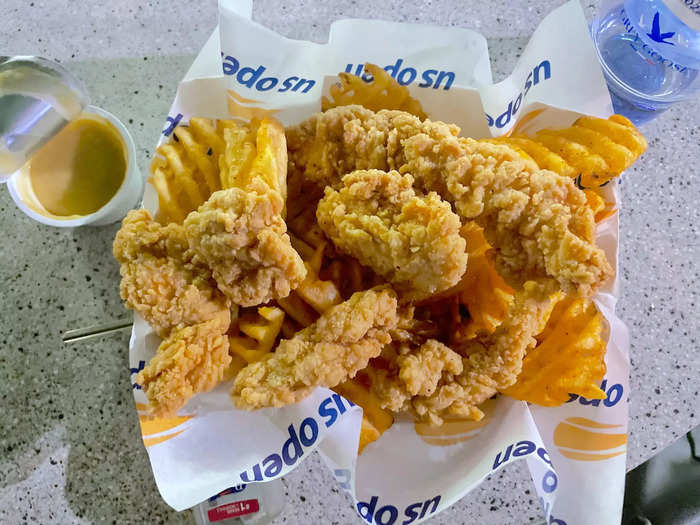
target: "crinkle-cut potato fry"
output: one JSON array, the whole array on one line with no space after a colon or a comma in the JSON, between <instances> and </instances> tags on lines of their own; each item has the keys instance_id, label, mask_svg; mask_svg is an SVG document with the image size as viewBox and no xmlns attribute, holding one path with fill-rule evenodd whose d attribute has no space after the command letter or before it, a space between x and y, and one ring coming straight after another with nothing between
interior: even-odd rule
<instances>
[{"instance_id":1,"label":"crinkle-cut potato fry","mask_svg":"<svg viewBox=\"0 0 700 525\"><path fill-rule=\"evenodd\" d=\"M594 213L594 218L596 223L599 223L603 220L615 214L616 210L613 203L608 202L599 194L595 190L589 189L585 189L584 192L588 205Z\"/></svg>"},{"instance_id":2,"label":"crinkle-cut potato fry","mask_svg":"<svg viewBox=\"0 0 700 525\"><path fill-rule=\"evenodd\" d=\"M248 181L249 181L251 168L257 152L255 140L255 134L249 128L242 126L237 126L224 129L224 154L219 157L220 169L220 184L223 189L227 189L235 187L246 187Z\"/></svg>"},{"instance_id":3,"label":"crinkle-cut potato fry","mask_svg":"<svg viewBox=\"0 0 700 525\"><path fill-rule=\"evenodd\" d=\"M534 158L514 139L509 139L506 144L512 149L516 151L523 159L534 162ZM503 139L507 138L509 137L500 137L496 138L488 138L478 140L481 142L486 142L494 144L502 144L507 141Z\"/></svg>"},{"instance_id":4,"label":"crinkle-cut potato fry","mask_svg":"<svg viewBox=\"0 0 700 525\"><path fill-rule=\"evenodd\" d=\"M281 196L283 203L287 198L287 188L286 179L288 158L287 153L285 133L283 126L276 119L266 118L258 123L256 136L257 154L251 167L251 179L257 177L264 181L270 188Z\"/></svg>"},{"instance_id":5,"label":"crinkle-cut potato fry","mask_svg":"<svg viewBox=\"0 0 700 525\"><path fill-rule=\"evenodd\" d=\"M174 222L179 224L183 222L189 209L189 206L185 207L179 204L176 195L171 192L165 172L160 169L152 169L152 175L149 179L158 194L159 202L159 215L165 218L166 222Z\"/></svg>"},{"instance_id":6,"label":"crinkle-cut potato fry","mask_svg":"<svg viewBox=\"0 0 700 525\"><path fill-rule=\"evenodd\" d=\"M605 199L593 190L587 189L583 191L588 205L593 212L595 216L603 210L605 209L606 203Z\"/></svg>"},{"instance_id":7,"label":"crinkle-cut potato fry","mask_svg":"<svg viewBox=\"0 0 700 525\"><path fill-rule=\"evenodd\" d=\"M176 140L157 147L156 153L160 157L154 157L151 166L152 173L162 173L172 194L176 196L176 200L186 214L195 209L208 198L208 191L196 177L194 164L187 157L184 149Z\"/></svg>"},{"instance_id":8,"label":"crinkle-cut potato fry","mask_svg":"<svg viewBox=\"0 0 700 525\"><path fill-rule=\"evenodd\" d=\"M308 262L315 260L315 256L317 252L317 248L312 246L300 238L292 232L289 232L289 235L292 247L298 252L303 261Z\"/></svg>"},{"instance_id":9,"label":"crinkle-cut potato fry","mask_svg":"<svg viewBox=\"0 0 700 525\"><path fill-rule=\"evenodd\" d=\"M332 282L340 293L341 301L349 298L354 292L366 290L384 282L370 270L364 267L354 258L347 256L341 256L335 253L333 248L318 225L316 214L316 201L301 212L297 211L296 217L292 213L293 207L289 208L290 214L287 218L287 223L293 247L297 250L305 261L310 260L311 249L317 251L323 246L318 259L319 265L314 274L323 282ZM327 265L321 269L323 262L323 253L328 254L332 254ZM299 295L303 294L303 284L295 292ZM326 297L330 296L332 290L329 286L325 285L328 289ZM289 302L295 302L293 297ZM294 305L289 305L292 309ZM319 312L319 308L314 307ZM311 304L306 298L307 303Z\"/></svg>"},{"instance_id":10,"label":"crinkle-cut potato fry","mask_svg":"<svg viewBox=\"0 0 700 525\"><path fill-rule=\"evenodd\" d=\"M361 423L361 429L360 436L358 444L358 455L362 453L365 447L369 444L379 439L382 433L365 417L363 416Z\"/></svg>"},{"instance_id":11,"label":"crinkle-cut potato fry","mask_svg":"<svg viewBox=\"0 0 700 525\"><path fill-rule=\"evenodd\" d=\"M278 299L277 303L287 314L281 328L285 337L290 338L298 331L312 324L324 312L343 300L339 290L334 282L320 279L319 275L323 262L327 241L322 241L315 249L295 235L290 234L291 241L304 260L307 268L307 277L288 297ZM366 387L355 380L349 380L333 389L364 409L358 454L361 453L366 445L376 440L393 422L393 416L379 406L379 401Z\"/></svg>"},{"instance_id":12,"label":"crinkle-cut potato fry","mask_svg":"<svg viewBox=\"0 0 700 525\"><path fill-rule=\"evenodd\" d=\"M580 177L580 186L585 187L598 186L608 180L610 180L604 176L609 172L609 168L604 158L597 153L593 152L583 145L566 138L558 132L562 130L555 130L543 129L536 133L534 139L548 148L563 158L576 170Z\"/></svg>"},{"instance_id":13,"label":"crinkle-cut potato fry","mask_svg":"<svg viewBox=\"0 0 700 525\"><path fill-rule=\"evenodd\" d=\"M576 394L589 399L605 399L605 394L598 386L606 371L604 360L606 349L606 342L603 338L603 318L591 300L580 298L574 299L567 297L556 305L544 329L537 337L538 343L525 357L522 370L515 384L501 392L514 398L545 406L558 406L569 400L569 393Z\"/></svg>"},{"instance_id":14,"label":"crinkle-cut potato fry","mask_svg":"<svg viewBox=\"0 0 700 525\"><path fill-rule=\"evenodd\" d=\"M149 180L157 191L159 199L159 218L165 222L181 223L189 212L197 209L214 192L222 188L219 159L224 150L223 132L227 129L246 127L233 121L213 121L209 119L193 117L187 126L181 125L175 128L169 141L157 148L150 168L151 174Z\"/></svg>"},{"instance_id":15,"label":"crinkle-cut potato fry","mask_svg":"<svg viewBox=\"0 0 700 525\"><path fill-rule=\"evenodd\" d=\"M363 408L363 418L358 451L359 455L368 444L377 440L393 423L394 419L392 415L388 410L381 408L379 399L364 385L358 379L351 379L333 388L338 393L355 404Z\"/></svg>"},{"instance_id":16,"label":"crinkle-cut potato fry","mask_svg":"<svg viewBox=\"0 0 700 525\"><path fill-rule=\"evenodd\" d=\"M281 308L270 306L257 307L255 311L248 311L243 313L238 321L238 329L241 335L229 337L230 353L241 357L247 363L259 361L263 356L271 351L276 340L280 333L285 316L285 312Z\"/></svg>"},{"instance_id":17,"label":"crinkle-cut potato fry","mask_svg":"<svg viewBox=\"0 0 700 525\"><path fill-rule=\"evenodd\" d=\"M594 152L602 157L607 165L607 170L604 175L615 176L632 164L636 158L632 151L621 145L617 144L606 136L584 127L574 125L574 126L558 130L552 132L563 138L585 146L589 151Z\"/></svg>"},{"instance_id":18,"label":"crinkle-cut potato fry","mask_svg":"<svg viewBox=\"0 0 700 525\"><path fill-rule=\"evenodd\" d=\"M576 170L571 166L561 157L543 145L530 138L520 136L508 137L504 136L494 140L512 146L516 146L528 154L531 159L541 168L553 171L563 176L574 178L577 176Z\"/></svg>"},{"instance_id":19,"label":"crinkle-cut potato fry","mask_svg":"<svg viewBox=\"0 0 700 525\"><path fill-rule=\"evenodd\" d=\"M466 305L471 318L467 324L465 337L473 336L481 332L492 333L506 317L513 298L513 291L496 271L493 261L489 257L490 246L483 235L483 230L474 223L469 223L462 228L461 234L467 238L468 254L468 267L465 273L464 282L465 287L461 294L462 301Z\"/></svg>"},{"instance_id":20,"label":"crinkle-cut potato fry","mask_svg":"<svg viewBox=\"0 0 700 525\"><path fill-rule=\"evenodd\" d=\"M527 154L542 169L547 169L567 177L576 178L582 188L591 188L600 186L619 175L626 169L646 150L647 142L631 122L621 115L612 115L608 120L589 116L580 117L571 127L560 129L543 129L531 136L521 135L505 136L483 141L504 143Z\"/></svg>"},{"instance_id":21,"label":"crinkle-cut potato fry","mask_svg":"<svg viewBox=\"0 0 700 525\"><path fill-rule=\"evenodd\" d=\"M359 76L344 72L339 73L340 84L335 84L330 87L330 98L323 96L322 101L322 112L334 107L357 104L373 111L385 109L407 111L423 120L428 117L423 111L420 102L411 96L407 87L401 85L385 70L374 64L366 63L363 68L372 75L372 80L368 83Z\"/></svg>"},{"instance_id":22,"label":"crinkle-cut potato fry","mask_svg":"<svg viewBox=\"0 0 700 525\"><path fill-rule=\"evenodd\" d=\"M366 290L385 283L382 279L369 269L363 266L354 258L347 256L335 256L330 262L321 272L322 278L329 280L335 283L344 299L348 299L355 292Z\"/></svg>"},{"instance_id":23,"label":"crinkle-cut potato fry","mask_svg":"<svg viewBox=\"0 0 700 525\"><path fill-rule=\"evenodd\" d=\"M513 291L496 271L493 262L489 256L491 248L483 234L483 229L473 221L465 224L459 232L466 239L468 256L467 270L461 281L454 287L428 300L454 299L449 309L455 322L450 337L451 342L457 344L464 342L480 334L492 334L506 317L513 298ZM470 315L467 321L463 322L459 312L459 305L465 305Z\"/></svg>"},{"instance_id":24,"label":"crinkle-cut potato fry","mask_svg":"<svg viewBox=\"0 0 700 525\"><path fill-rule=\"evenodd\" d=\"M644 137L628 119L621 115L612 115L607 120L593 117L584 116L579 118L574 124L574 126L585 128L592 130L607 137L615 143L623 146L633 153L635 160L647 149L647 142Z\"/></svg>"}]
</instances>

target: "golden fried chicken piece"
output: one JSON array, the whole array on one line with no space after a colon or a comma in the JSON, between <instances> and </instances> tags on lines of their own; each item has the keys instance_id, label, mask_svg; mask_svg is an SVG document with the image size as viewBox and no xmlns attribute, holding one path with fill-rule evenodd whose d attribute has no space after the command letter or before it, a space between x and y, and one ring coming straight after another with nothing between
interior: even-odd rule
<instances>
[{"instance_id":1,"label":"golden fried chicken piece","mask_svg":"<svg viewBox=\"0 0 700 525\"><path fill-rule=\"evenodd\" d=\"M230 323L229 310L224 310L211 320L175 330L160 345L156 354L149 363L136 377L136 383L142 387L149 401L149 415L163 417L172 416L193 396L198 393L208 391L222 381L224 372L231 361L229 353L229 340L225 333Z\"/></svg>"},{"instance_id":2,"label":"golden fried chicken piece","mask_svg":"<svg viewBox=\"0 0 700 525\"><path fill-rule=\"evenodd\" d=\"M415 396L431 397L439 387L453 382L455 376L463 371L462 356L435 339L429 339L416 349L406 344L400 344L398 354L389 345L381 354L382 367L368 367L362 375L368 377L372 392L379 398L382 407L396 412L410 409L410 400Z\"/></svg>"},{"instance_id":3,"label":"golden fried chicken piece","mask_svg":"<svg viewBox=\"0 0 700 525\"><path fill-rule=\"evenodd\" d=\"M589 296L613 272L603 253L594 243L595 222L583 192L570 179L538 167L507 146L480 142L458 137L459 127L440 122L422 121L406 112L382 110L376 113L358 106L346 106L332 109L314 116L299 126L287 130L289 153L289 170L321 184L340 187L342 176L357 169L397 170L401 173L409 173L414 177L416 187L425 191L435 191L454 206L456 212L465 220L474 219L484 227L486 238L494 247L499 270L515 287L530 279L553 276L566 292Z\"/></svg>"},{"instance_id":4,"label":"golden fried chicken piece","mask_svg":"<svg viewBox=\"0 0 700 525\"><path fill-rule=\"evenodd\" d=\"M317 218L320 226L339 250L354 257L361 263L389 281L410 300L419 300L455 285L464 273L467 265L466 242L459 234L461 224L458 216L452 212L450 205L433 192L419 197L412 188L413 179L409 174L401 175L395 171L368 170L352 172L342 178L343 186L338 192L328 186L317 208Z\"/></svg>"},{"instance_id":5,"label":"golden fried chicken piece","mask_svg":"<svg viewBox=\"0 0 700 525\"><path fill-rule=\"evenodd\" d=\"M405 115L419 123L419 119L401 111L381 111L377 113L357 105L348 105L330 109L322 113L317 113L297 126L286 128L288 156L288 173L290 178L299 176L323 186L340 187L342 176L356 170L378 169L386 171L400 168L393 160L394 150L389 147L390 141L398 147L398 130L392 130L393 122L386 114Z\"/></svg>"},{"instance_id":6,"label":"golden fried chicken piece","mask_svg":"<svg viewBox=\"0 0 700 525\"><path fill-rule=\"evenodd\" d=\"M521 371L523 359L528 349L536 345L535 335L542 331L554 306L561 296L557 282L549 278L538 281L528 281L521 290L516 291L508 316L493 334L468 342L465 347L459 349L466 357L462 360L463 370L454 376L454 381L443 384L431 395L414 397L411 402L412 408L418 419L438 425L442 423L442 417L447 414L480 419L484 414L476 407L501 390L513 384Z\"/></svg>"},{"instance_id":7,"label":"golden fried chicken piece","mask_svg":"<svg viewBox=\"0 0 700 525\"><path fill-rule=\"evenodd\" d=\"M350 378L367 366L369 359L376 357L391 340L390 332L397 324L397 300L395 292L386 286L352 294L351 298L325 312L316 322L299 332L291 339L281 341L275 352L266 356L260 361L250 364L237 375L231 395L235 405L243 409L255 409L265 407L278 407L294 403L306 397L317 386L333 387Z\"/></svg>"},{"instance_id":8,"label":"golden fried chicken piece","mask_svg":"<svg viewBox=\"0 0 700 525\"><path fill-rule=\"evenodd\" d=\"M546 276L554 277L565 292L589 296L613 273L603 251L595 243L595 221L585 195L571 179L546 170L541 170L533 163L525 160L515 151L505 146L479 142L472 139L459 139L460 155L443 163L445 167L437 170L429 165L451 153L441 137L436 139L416 135L403 143L407 169L423 167L420 176L422 183L431 188L446 184L447 199L452 201L461 217L474 219L483 227L486 238L495 249L497 269L512 285L517 286L528 280Z\"/></svg>"},{"instance_id":9,"label":"golden fried chicken piece","mask_svg":"<svg viewBox=\"0 0 700 525\"><path fill-rule=\"evenodd\" d=\"M120 293L127 306L141 315L161 337L167 337L172 330L207 321L229 310L228 301L217 289L208 269L193 260L182 226L174 224L163 226L153 220L145 209L130 211L115 238L113 245L113 253L120 265L121 280Z\"/></svg>"},{"instance_id":10,"label":"golden fried chicken piece","mask_svg":"<svg viewBox=\"0 0 700 525\"><path fill-rule=\"evenodd\" d=\"M304 278L306 270L300 257L291 245L284 221L278 213L273 213L267 196L234 188L214 193L206 203L186 218L185 225L188 239L192 248L210 267L221 291L235 303L244 306L255 306L280 297L286 297Z\"/></svg>"},{"instance_id":11,"label":"golden fried chicken piece","mask_svg":"<svg viewBox=\"0 0 700 525\"><path fill-rule=\"evenodd\" d=\"M248 171L240 166L240 154L235 146L239 137L232 128L224 130L225 149L221 157L221 171L229 174L228 179L238 186L216 192L195 212L190 213L183 224L191 249L210 267L221 291L236 304L243 306L253 306L286 296L304 279L306 272L302 259L292 247L282 215L286 193L286 160L284 132L280 124L271 120L264 120L257 131L257 154Z\"/></svg>"}]
</instances>

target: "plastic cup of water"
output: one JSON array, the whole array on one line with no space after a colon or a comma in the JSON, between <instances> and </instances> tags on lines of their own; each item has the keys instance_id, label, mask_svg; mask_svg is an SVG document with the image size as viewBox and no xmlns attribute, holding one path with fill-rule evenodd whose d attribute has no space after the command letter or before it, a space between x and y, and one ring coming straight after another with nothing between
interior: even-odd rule
<instances>
[{"instance_id":1,"label":"plastic cup of water","mask_svg":"<svg viewBox=\"0 0 700 525\"><path fill-rule=\"evenodd\" d=\"M672 105L697 96L700 90L700 0L604 0L591 26L591 33L611 95L615 111L626 116L637 125L650 120Z\"/></svg>"}]
</instances>

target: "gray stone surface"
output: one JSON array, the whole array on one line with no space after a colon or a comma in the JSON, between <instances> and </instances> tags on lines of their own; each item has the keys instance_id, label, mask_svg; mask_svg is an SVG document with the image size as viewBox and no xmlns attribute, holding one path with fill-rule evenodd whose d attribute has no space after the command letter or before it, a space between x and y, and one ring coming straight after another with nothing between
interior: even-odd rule
<instances>
[{"instance_id":1,"label":"gray stone surface","mask_svg":"<svg viewBox=\"0 0 700 525\"><path fill-rule=\"evenodd\" d=\"M192 523L191 514L174 512L160 500L140 437L126 372L128 333L119 333L63 347L60 332L126 316L117 293L118 268L109 254L116 226L62 230L38 225L16 210L6 190L0 187L0 230L6 235L0 257L0 429L0 523ZM630 327L632 364L628 467L634 467L698 423L700 416L700 362L697 357L700 250L697 166L700 161L700 105L697 101L673 108L643 129L650 140L650 150L625 176L622 186L621 237L621 299L618 312ZM86 83L94 103L120 116L133 135L143 172L178 82L216 22L216 3L152 2L140 6L136 1L110 2L52 2L4 0L0 22L0 50L3 54L36 53L62 60ZM483 2L377 2L362 0L345 4L302 0L283 3L268 0L256 2L254 17L287 36L323 41L331 19L358 16L475 27L489 37L495 76L498 80L510 71L525 40L544 14L561 2L549 0L517 5L507 1ZM476 523L489 524L540 522L541 514L524 463L508 466L429 523L434 524ZM315 455L285 479L288 505L278 523L358 523L347 496L336 489L332 478Z\"/></svg>"}]
</instances>

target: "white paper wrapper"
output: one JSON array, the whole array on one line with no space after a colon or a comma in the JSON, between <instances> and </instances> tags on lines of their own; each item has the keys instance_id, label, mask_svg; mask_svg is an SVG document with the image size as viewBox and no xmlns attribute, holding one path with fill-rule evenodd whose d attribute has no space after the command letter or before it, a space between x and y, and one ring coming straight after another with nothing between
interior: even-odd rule
<instances>
[{"instance_id":1,"label":"white paper wrapper","mask_svg":"<svg viewBox=\"0 0 700 525\"><path fill-rule=\"evenodd\" d=\"M505 464L526 458L548 524L608 524L620 523L625 471L629 363L627 329L614 313L617 291L617 280L596 296L596 303L608 323L607 373L602 386L609 396L601 402L576 397L557 409L533 406L501 396L488 402L482 422L455 422L436 429L415 428L411 419L400 419L381 438L356 456L362 410L322 387L298 405L249 413L235 410L228 397L229 384L195 397L182 409L180 418L142 422L142 430L156 481L164 500L176 510L185 509L234 484L275 479L299 465L314 450L318 450L342 488L352 496L362 519L379 525L419 523L448 507ZM342 20L332 25L328 44L289 40L251 21L249 2L220 0L220 24L180 85L161 140L168 136L177 122L186 122L192 116L219 118L273 115L285 124L296 124L320 109L320 99L339 71L352 71L367 61L384 66L418 98L431 119L457 123L465 136L480 137L504 134L517 122L523 130L532 131L547 126L568 126L580 113L605 117L611 113L610 99L588 36L587 22L577 1L568 2L545 18L531 39L510 78L492 86L486 40L471 30L363 20ZM130 343L131 379L155 353L159 340L145 322L137 318ZM618 230L617 214L599 226L598 241L613 264L617 262ZM157 207L157 199L149 186L144 205L153 212ZM607 199L620 203L614 182L606 187ZM133 386L138 409L144 409L145 397L137 385Z\"/></svg>"}]
</instances>

